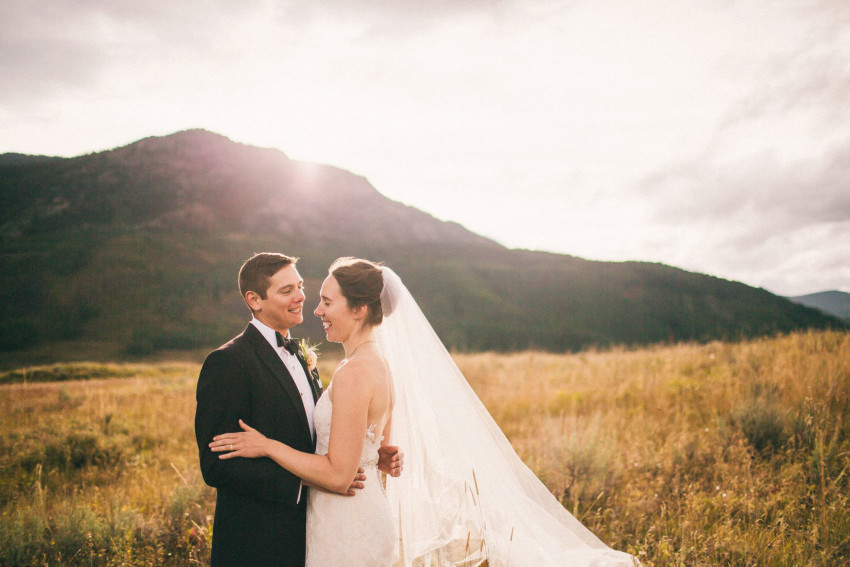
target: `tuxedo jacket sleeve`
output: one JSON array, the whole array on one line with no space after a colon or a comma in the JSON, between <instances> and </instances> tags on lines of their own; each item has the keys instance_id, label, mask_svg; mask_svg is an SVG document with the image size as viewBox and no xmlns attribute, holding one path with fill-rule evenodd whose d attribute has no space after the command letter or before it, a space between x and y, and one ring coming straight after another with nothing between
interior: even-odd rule
<instances>
[{"instance_id":1,"label":"tuxedo jacket sleeve","mask_svg":"<svg viewBox=\"0 0 850 567\"><path fill-rule=\"evenodd\" d=\"M202 368L198 381L195 425L202 475L208 485L254 499L278 502L290 506L296 506L301 485L301 480L268 458L245 458L219 459L219 453L213 453L208 446L214 436L228 432L241 431L238 421L242 420L265 435L305 452L313 452L312 438L307 427L303 406L297 407L284 382L291 379L274 351L254 327L250 325L244 333L208 356ZM276 361L280 366L273 366Z\"/></svg>"}]
</instances>

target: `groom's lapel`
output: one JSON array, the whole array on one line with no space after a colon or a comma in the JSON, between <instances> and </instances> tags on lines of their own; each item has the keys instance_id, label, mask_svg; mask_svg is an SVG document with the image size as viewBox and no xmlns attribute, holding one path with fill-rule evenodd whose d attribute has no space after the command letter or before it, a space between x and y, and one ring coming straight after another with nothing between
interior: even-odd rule
<instances>
[{"instance_id":1,"label":"groom's lapel","mask_svg":"<svg viewBox=\"0 0 850 567\"><path fill-rule=\"evenodd\" d=\"M305 408L299 391L290 373L278 355L271 346L253 324L249 324L245 333L246 337L254 347L258 357L282 387L292 402L306 433L310 437L310 431Z\"/></svg>"}]
</instances>

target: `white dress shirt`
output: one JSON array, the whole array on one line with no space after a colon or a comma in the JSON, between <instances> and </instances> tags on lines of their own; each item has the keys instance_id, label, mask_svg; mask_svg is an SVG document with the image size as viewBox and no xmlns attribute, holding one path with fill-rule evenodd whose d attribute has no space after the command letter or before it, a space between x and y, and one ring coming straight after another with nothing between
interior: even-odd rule
<instances>
[{"instance_id":1,"label":"white dress shirt","mask_svg":"<svg viewBox=\"0 0 850 567\"><path fill-rule=\"evenodd\" d=\"M260 332L278 354L284 364L292 377L294 382L298 389L306 414L311 435L315 438L315 432L313 420L313 415L315 407L312 391L307 377L302 366L295 355L291 353L284 348L277 345L276 331L253 317L251 322ZM302 484L298 492L296 503L300 503L300 499L302 494L304 485L302 480Z\"/></svg>"},{"instance_id":2,"label":"white dress shirt","mask_svg":"<svg viewBox=\"0 0 850 567\"><path fill-rule=\"evenodd\" d=\"M296 355L292 354L283 347L278 347L275 331L254 317L251 322L261 333L278 354L284 364L292 377L295 384L299 391L306 414L310 430L312 436L315 436L315 432L313 420L313 415L315 407L315 403L309 380L303 368Z\"/></svg>"}]
</instances>

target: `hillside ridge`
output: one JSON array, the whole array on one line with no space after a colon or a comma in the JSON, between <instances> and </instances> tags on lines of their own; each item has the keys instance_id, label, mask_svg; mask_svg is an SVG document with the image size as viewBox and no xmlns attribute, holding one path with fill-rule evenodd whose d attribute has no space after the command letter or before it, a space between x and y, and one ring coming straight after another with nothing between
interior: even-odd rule
<instances>
[{"instance_id":1,"label":"hillside ridge","mask_svg":"<svg viewBox=\"0 0 850 567\"><path fill-rule=\"evenodd\" d=\"M234 286L240 264L255 251L276 250L300 256L299 269L307 284L309 305L333 258L350 255L384 261L400 274L448 347L463 350L516 350L528 348L561 351L596 346L736 338L808 328L847 327L846 323L813 309L743 284L656 263L591 261L573 256L507 248L460 226L385 197L363 177L336 167L292 160L282 151L237 143L219 134L197 129L146 138L118 148L70 158L16 159L0 164L0 301L0 352L33 351L55 342L112 345L134 356L164 350L214 347L243 329L249 315ZM315 340L323 340L320 325L308 314L302 332Z\"/></svg>"}]
</instances>

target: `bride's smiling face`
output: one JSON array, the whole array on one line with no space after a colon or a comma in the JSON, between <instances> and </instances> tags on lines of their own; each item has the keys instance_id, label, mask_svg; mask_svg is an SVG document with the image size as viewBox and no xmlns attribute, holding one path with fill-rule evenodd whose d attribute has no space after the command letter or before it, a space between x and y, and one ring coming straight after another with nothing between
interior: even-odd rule
<instances>
[{"instance_id":1,"label":"bride's smiling face","mask_svg":"<svg viewBox=\"0 0 850 567\"><path fill-rule=\"evenodd\" d=\"M326 336L329 341L341 343L348 339L353 331L357 329L362 318L358 316L356 311L351 309L335 277L330 275L324 281L320 290L320 301L313 313L322 320Z\"/></svg>"}]
</instances>

